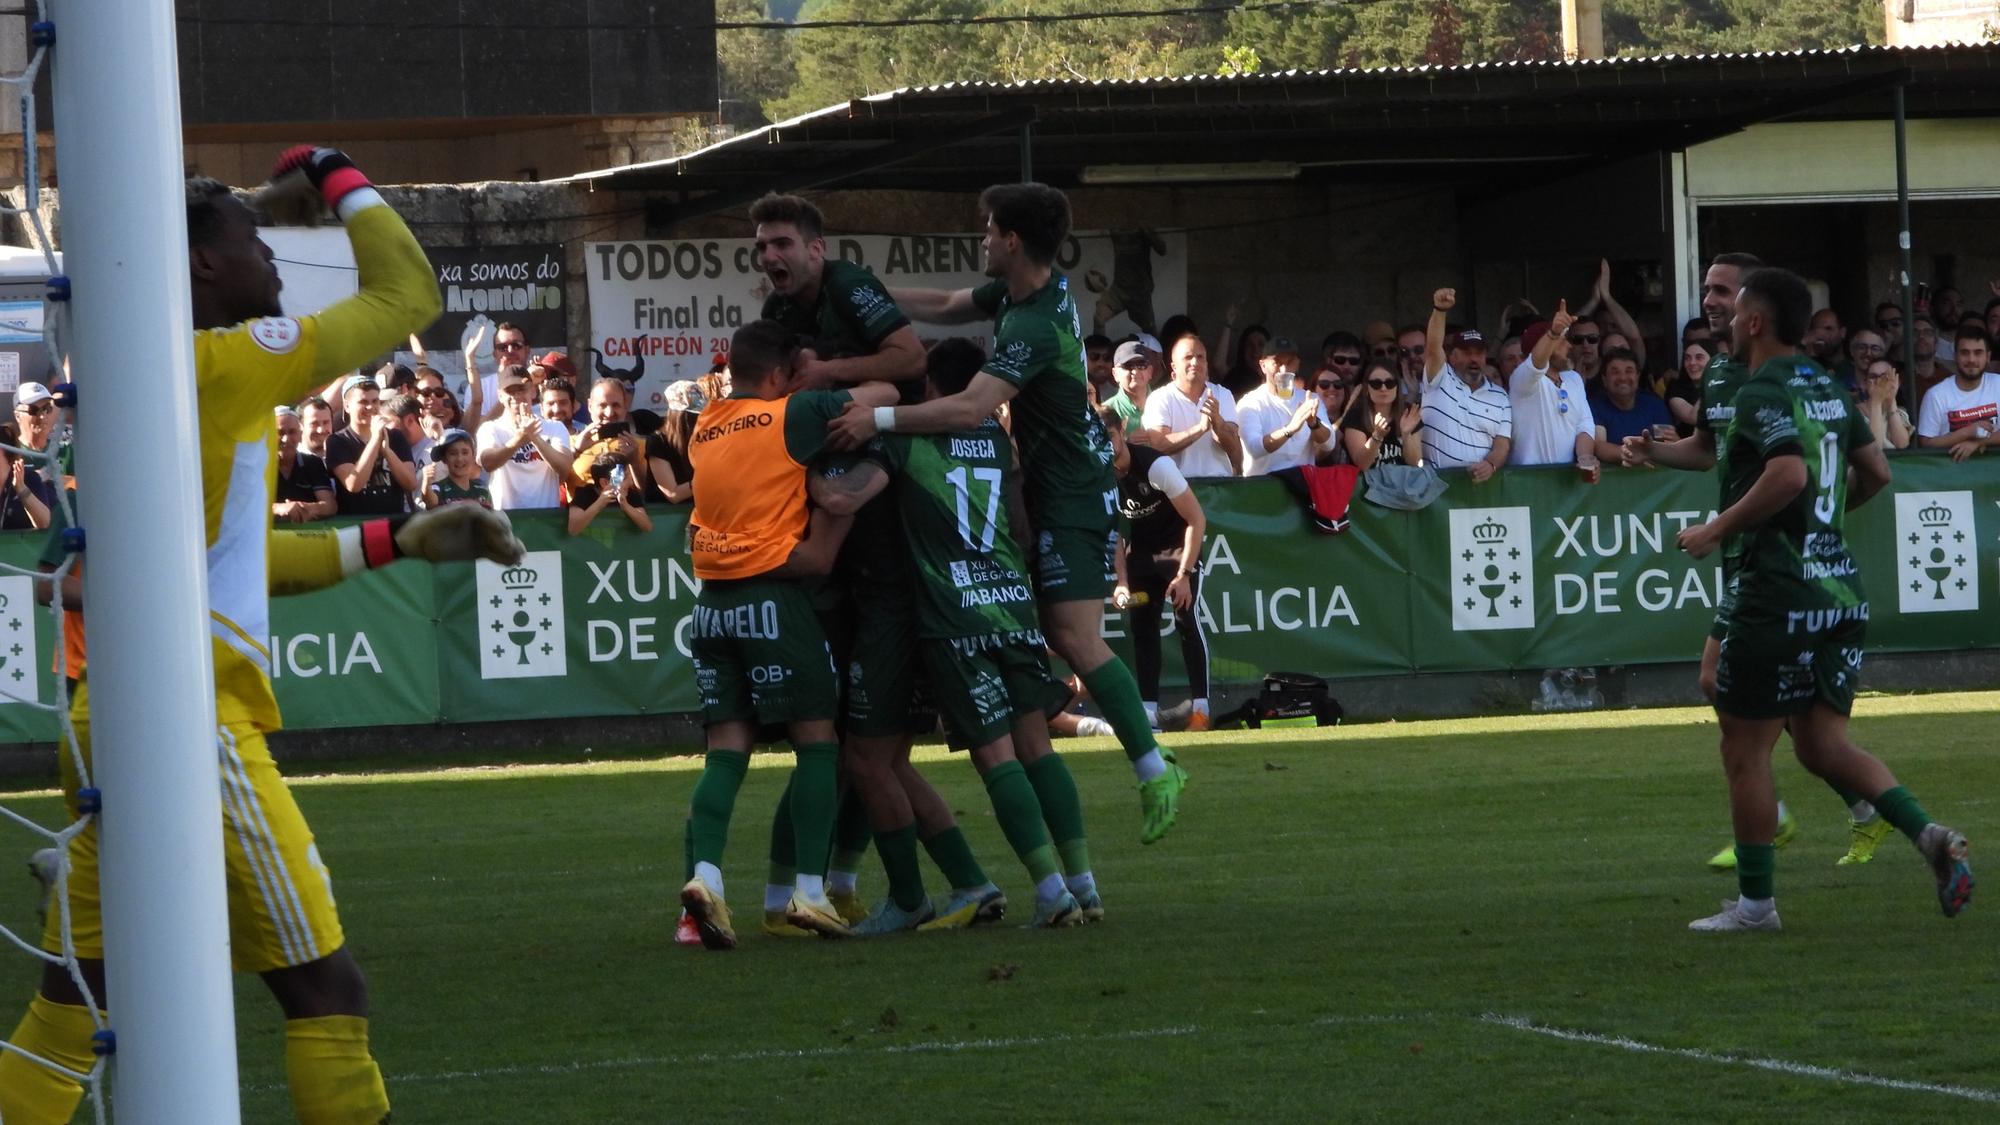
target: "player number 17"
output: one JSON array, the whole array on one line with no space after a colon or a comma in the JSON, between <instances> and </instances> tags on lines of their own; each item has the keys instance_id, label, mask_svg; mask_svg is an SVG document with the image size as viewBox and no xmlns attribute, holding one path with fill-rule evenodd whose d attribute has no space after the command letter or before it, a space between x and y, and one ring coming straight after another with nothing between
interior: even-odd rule
<instances>
[{"instance_id":1,"label":"player number 17","mask_svg":"<svg viewBox=\"0 0 2000 1125\"><path fill-rule=\"evenodd\" d=\"M944 479L954 487L958 530L966 547L984 554L991 551L996 533L998 512L1001 496L1001 470L989 467L971 469L969 479L967 467L960 465L944 475ZM976 537L971 517L974 505L970 493L972 484L985 485L983 524Z\"/></svg>"}]
</instances>

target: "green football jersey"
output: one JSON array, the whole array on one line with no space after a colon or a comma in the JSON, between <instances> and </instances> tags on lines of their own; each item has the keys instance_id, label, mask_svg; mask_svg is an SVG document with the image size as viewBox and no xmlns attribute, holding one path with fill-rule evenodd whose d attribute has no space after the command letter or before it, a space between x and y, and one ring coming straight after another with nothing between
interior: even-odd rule
<instances>
[{"instance_id":1,"label":"green football jersey","mask_svg":"<svg viewBox=\"0 0 2000 1125\"><path fill-rule=\"evenodd\" d=\"M1749 374L1745 367L1724 354L1717 354L1710 361L1703 374L1696 405L1696 429L1710 432L1715 448L1715 474L1721 499L1717 510L1728 507L1727 495L1729 472L1727 433L1734 414L1734 396ZM1722 563L1726 575L1733 573L1733 561L1725 554Z\"/></svg>"},{"instance_id":2,"label":"green football jersey","mask_svg":"<svg viewBox=\"0 0 2000 1125\"><path fill-rule=\"evenodd\" d=\"M1866 620L1866 603L1858 568L1843 538L1848 454L1873 442L1871 429L1839 383L1811 359L1795 354L1768 361L1736 389L1724 441L1731 452L1722 496L1725 509L1748 493L1772 458L1790 455L1804 458L1809 483L1797 496L1762 525L1734 537L1724 546L1725 558L1737 574L1738 618L1785 622L1789 633L1821 632L1837 620ZM1835 610L1834 617L1811 616Z\"/></svg>"},{"instance_id":3,"label":"green football jersey","mask_svg":"<svg viewBox=\"0 0 2000 1125\"><path fill-rule=\"evenodd\" d=\"M1010 300L1004 281L997 280L974 291L975 305L996 315L992 356L982 369L1019 389L1011 408L1014 437L1020 445L1026 507L1038 530L1052 528L1097 530L1112 526L1117 492L1111 466L1113 451L1101 423L1091 408L1079 312L1063 274L1052 274L1050 282L1020 303Z\"/></svg>"},{"instance_id":4,"label":"green football jersey","mask_svg":"<svg viewBox=\"0 0 2000 1125\"><path fill-rule=\"evenodd\" d=\"M918 636L933 640L1016 634L1038 629L1038 618L1023 556L1012 532L1003 493L1004 478L1013 465L1007 433L990 419L973 430L947 434L886 434L870 446L870 455L895 475L895 495L917 579Z\"/></svg>"},{"instance_id":5,"label":"green football jersey","mask_svg":"<svg viewBox=\"0 0 2000 1125\"><path fill-rule=\"evenodd\" d=\"M866 355L874 353L885 338L910 323L881 282L863 266L843 259L826 259L815 303L808 308L790 297L774 294L766 300L760 316L778 322L823 355Z\"/></svg>"}]
</instances>

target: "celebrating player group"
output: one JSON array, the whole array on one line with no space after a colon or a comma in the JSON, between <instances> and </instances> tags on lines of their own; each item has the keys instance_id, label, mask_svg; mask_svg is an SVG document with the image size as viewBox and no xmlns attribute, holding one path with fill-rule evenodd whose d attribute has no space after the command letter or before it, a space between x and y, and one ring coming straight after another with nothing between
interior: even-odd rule
<instances>
[{"instance_id":1,"label":"celebrating player group","mask_svg":"<svg viewBox=\"0 0 2000 1125\"><path fill-rule=\"evenodd\" d=\"M858 265L825 259L820 213L802 198L769 195L752 208L759 259L774 290L761 319L736 332L730 353L731 397L705 411L689 445L697 482L689 538L702 586L694 616L693 654L709 752L690 807L682 934L714 950L736 945L720 864L736 795L759 729L782 727L798 759L775 823L764 932L837 937L968 926L999 918L1006 908L935 792L909 764L910 738L942 721L953 746L969 751L1007 840L1036 888L1032 925L1054 928L1103 917L1077 786L1049 739L1047 721L1071 696L1049 667L1052 648L1098 702L1132 763L1140 789L1143 844L1158 841L1173 825L1188 774L1155 740L1135 679L1100 638L1104 600L1115 582L1117 494L1111 444L1089 400L1079 308L1053 258L1070 229L1067 198L1042 184L997 185L982 195L986 286L961 291L888 290ZM832 853L856 854L872 835L888 877L887 896L870 912L855 899ZM910 313L931 324L993 319L993 355L959 339L925 352L908 323ZM953 889L940 903L927 897L917 855L921 841Z\"/></svg>"}]
</instances>

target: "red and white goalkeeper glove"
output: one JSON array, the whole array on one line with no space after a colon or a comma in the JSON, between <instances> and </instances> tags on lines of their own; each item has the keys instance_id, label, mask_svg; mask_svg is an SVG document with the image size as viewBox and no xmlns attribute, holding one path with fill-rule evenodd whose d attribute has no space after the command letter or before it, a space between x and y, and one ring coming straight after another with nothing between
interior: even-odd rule
<instances>
[{"instance_id":1,"label":"red and white goalkeeper glove","mask_svg":"<svg viewBox=\"0 0 2000 1125\"><path fill-rule=\"evenodd\" d=\"M270 179L257 193L257 204L278 225L314 226L319 222L323 206L346 218L361 207L382 201L367 178L344 152L326 147L299 145L286 150L278 159Z\"/></svg>"}]
</instances>

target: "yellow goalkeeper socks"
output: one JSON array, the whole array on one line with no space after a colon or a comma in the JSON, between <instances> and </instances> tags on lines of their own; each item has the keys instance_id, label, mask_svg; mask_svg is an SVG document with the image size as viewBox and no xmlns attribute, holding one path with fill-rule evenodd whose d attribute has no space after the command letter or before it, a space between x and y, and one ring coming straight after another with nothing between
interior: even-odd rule
<instances>
[{"instance_id":1,"label":"yellow goalkeeper socks","mask_svg":"<svg viewBox=\"0 0 2000 1125\"><path fill-rule=\"evenodd\" d=\"M354 1016L328 1016L285 1021L286 1065L293 1106L301 1125L378 1125L388 1119L390 1107L380 1070L368 1050L368 1020Z\"/></svg>"},{"instance_id":2,"label":"yellow goalkeeper socks","mask_svg":"<svg viewBox=\"0 0 2000 1125\"><path fill-rule=\"evenodd\" d=\"M83 1087L75 1080L10 1052L0 1052L0 1120L10 1125L65 1125L70 1121L83 1094ZM97 1026L84 1006L59 1004L37 994L10 1040L11 1045L79 1072L88 1072L95 1063L91 1040Z\"/></svg>"}]
</instances>

